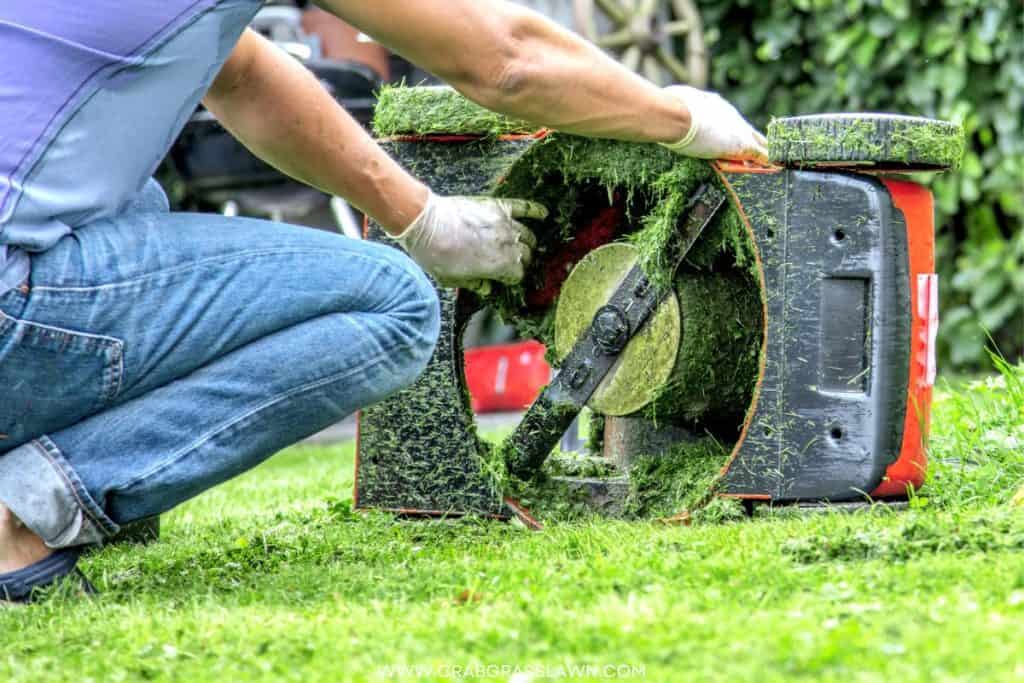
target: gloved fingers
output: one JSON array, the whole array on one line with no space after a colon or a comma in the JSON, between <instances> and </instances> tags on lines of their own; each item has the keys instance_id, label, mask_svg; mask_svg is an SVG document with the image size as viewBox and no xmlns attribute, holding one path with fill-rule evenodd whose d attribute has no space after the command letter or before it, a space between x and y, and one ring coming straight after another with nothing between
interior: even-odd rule
<instances>
[{"instance_id":1,"label":"gloved fingers","mask_svg":"<svg viewBox=\"0 0 1024 683\"><path fill-rule=\"evenodd\" d=\"M524 244L517 245L518 257L518 262L523 266L524 270L532 263L533 255L533 249Z\"/></svg>"},{"instance_id":2,"label":"gloved fingers","mask_svg":"<svg viewBox=\"0 0 1024 683\"><path fill-rule=\"evenodd\" d=\"M767 139L755 129L753 131L753 145L749 151L753 159L761 163L765 164L769 163L769 156L767 144Z\"/></svg>"},{"instance_id":3,"label":"gloved fingers","mask_svg":"<svg viewBox=\"0 0 1024 683\"><path fill-rule=\"evenodd\" d=\"M759 147L751 146L732 153L721 155L717 157L725 160L734 161L751 161L766 165L770 163L767 153Z\"/></svg>"},{"instance_id":4,"label":"gloved fingers","mask_svg":"<svg viewBox=\"0 0 1024 683\"><path fill-rule=\"evenodd\" d=\"M718 94L685 86L671 86L666 90L684 101L690 110L692 120L691 134L677 143L666 145L669 149L689 156L712 159L717 158L754 161L768 163L767 141L742 115L732 104Z\"/></svg>"},{"instance_id":5,"label":"gloved fingers","mask_svg":"<svg viewBox=\"0 0 1024 683\"><path fill-rule=\"evenodd\" d=\"M533 232L523 224L516 221L512 221L512 225L517 234L517 241L528 246L531 250L537 246L537 240Z\"/></svg>"},{"instance_id":6,"label":"gloved fingers","mask_svg":"<svg viewBox=\"0 0 1024 683\"><path fill-rule=\"evenodd\" d=\"M770 163L767 147L759 138L764 139L755 131L746 145L742 145L737 152L725 156L726 159L744 161L754 161L762 164L766 164Z\"/></svg>"},{"instance_id":7,"label":"gloved fingers","mask_svg":"<svg viewBox=\"0 0 1024 683\"><path fill-rule=\"evenodd\" d=\"M525 274L525 268L522 260L512 264L502 272L496 275L495 279L505 285L515 285L522 281Z\"/></svg>"},{"instance_id":8,"label":"gloved fingers","mask_svg":"<svg viewBox=\"0 0 1024 683\"><path fill-rule=\"evenodd\" d=\"M753 161L765 164L769 163L767 140L733 107L727 103L725 103L732 115L734 135L732 143L723 150L722 158L734 160Z\"/></svg>"},{"instance_id":9,"label":"gloved fingers","mask_svg":"<svg viewBox=\"0 0 1024 683\"><path fill-rule=\"evenodd\" d=\"M757 146L746 151L746 157L751 160L766 165L770 164L770 160L767 149L762 146Z\"/></svg>"},{"instance_id":10,"label":"gloved fingers","mask_svg":"<svg viewBox=\"0 0 1024 683\"><path fill-rule=\"evenodd\" d=\"M527 269L533 260L533 247L536 243L535 239L530 231L513 220L512 224L516 242L506 245L500 259L503 263L493 275L494 279L506 285L518 284L523 278Z\"/></svg>"},{"instance_id":11,"label":"gloved fingers","mask_svg":"<svg viewBox=\"0 0 1024 683\"><path fill-rule=\"evenodd\" d=\"M532 250L524 244L516 244L510 252L506 252L506 258L509 260L495 274L493 279L507 285L514 285L519 283L523 280L527 268L532 260Z\"/></svg>"},{"instance_id":12,"label":"gloved fingers","mask_svg":"<svg viewBox=\"0 0 1024 683\"><path fill-rule=\"evenodd\" d=\"M536 202L522 199L497 199L497 203L510 218L523 219L531 219L542 220L547 218L549 214L548 209L541 204Z\"/></svg>"}]
</instances>

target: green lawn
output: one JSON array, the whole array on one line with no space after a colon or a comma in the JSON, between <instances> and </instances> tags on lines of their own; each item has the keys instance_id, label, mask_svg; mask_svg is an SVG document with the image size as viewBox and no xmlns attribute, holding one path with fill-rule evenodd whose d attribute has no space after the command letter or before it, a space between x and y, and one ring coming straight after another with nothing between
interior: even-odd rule
<instances>
[{"instance_id":1,"label":"green lawn","mask_svg":"<svg viewBox=\"0 0 1024 683\"><path fill-rule=\"evenodd\" d=\"M82 563L103 594L85 601L59 595L32 607L0 609L0 681L237 680L459 680L503 680L589 680L615 675L628 680L997 680L1024 677L1024 512L1006 504L1024 478L1024 391L1019 374L1007 369L1007 376L944 392L936 407L934 454L939 463L932 483L905 512L799 515L782 511L731 524L670 527L655 523L591 522L551 526L541 533L491 521L413 522L351 513L352 448L294 448L238 480L166 516L162 541L144 548L108 547ZM590 675L571 676L589 665Z\"/></svg>"}]
</instances>

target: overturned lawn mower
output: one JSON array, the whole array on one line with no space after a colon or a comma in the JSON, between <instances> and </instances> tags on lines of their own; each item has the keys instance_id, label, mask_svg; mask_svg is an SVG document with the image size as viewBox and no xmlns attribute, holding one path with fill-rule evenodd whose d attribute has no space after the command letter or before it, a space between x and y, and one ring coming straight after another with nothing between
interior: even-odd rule
<instances>
[{"instance_id":1,"label":"overturned lawn mower","mask_svg":"<svg viewBox=\"0 0 1024 683\"><path fill-rule=\"evenodd\" d=\"M486 112L446 88L395 88L381 93L376 130L391 153L438 193L519 197L541 202L552 210L549 220L531 226L539 239L535 259L521 286L492 286L485 294L439 289L443 318L441 341L426 372L414 386L360 413L355 506L418 514L475 514L550 519L591 512L628 517L671 517L719 499L784 502L900 498L924 480L937 318L932 202L928 189L891 174L952 167L964 144L959 126L923 119L877 115L834 115L778 120L769 128L772 152L785 166L759 167L682 158L654 145L592 140L544 131ZM463 376L461 334L470 315L489 305L525 336L545 343L558 374L503 445L495 447L478 438ZM549 455L565 429L586 404L595 415L588 456ZM369 225L368 238L385 240L378 226Z\"/></svg>"}]
</instances>

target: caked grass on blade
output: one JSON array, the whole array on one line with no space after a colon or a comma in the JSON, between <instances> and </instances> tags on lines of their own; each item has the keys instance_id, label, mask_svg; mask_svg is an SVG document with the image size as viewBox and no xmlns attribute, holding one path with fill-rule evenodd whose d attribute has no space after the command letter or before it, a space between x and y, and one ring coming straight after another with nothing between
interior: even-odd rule
<instances>
[{"instance_id":1,"label":"caked grass on blade","mask_svg":"<svg viewBox=\"0 0 1024 683\"><path fill-rule=\"evenodd\" d=\"M936 408L933 457L941 461L969 454L981 467L941 470L907 513L879 509L853 514L768 513L740 523L679 525L593 521L551 525L540 534L509 524L477 520L403 521L384 514L353 514L350 503L352 447L297 448L166 516L163 539L150 547L107 547L84 561L83 567L104 593L90 601L59 597L27 608L0 610L0 679L7 681L447 681L456 666L491 665L472 680L509 681L515 667L633 665L651 681L716 680L760 681L821 680L1011 680L1020 673L1024 658L1018 635L1024 627L1024 513L1003 505L1024 475L1021 449L987 445L986 432L1013 432L1021 423L1020 370L1006 370L1007 391L993 381L945 391Z\"/></svg>"}]
</instances>

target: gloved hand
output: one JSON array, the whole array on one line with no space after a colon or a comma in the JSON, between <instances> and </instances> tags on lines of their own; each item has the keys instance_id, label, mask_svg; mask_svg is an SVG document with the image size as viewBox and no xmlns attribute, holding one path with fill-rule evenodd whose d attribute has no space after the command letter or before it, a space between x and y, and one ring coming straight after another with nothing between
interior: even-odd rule
<instances>
[{"instance_id":1,"label":"gloved hand","mask_svg":"<svg viewBox=\"0 0 1024 683\"><path fill-rule=\"evenodd\" d=\"M530 230L515 219L545 219L549 212L542 205L525 200L466 197L440 197L431 192L423 211L404 232L394 237L417 263L444 287L461 287L479 290L485 280L496 280L510 285L521 281L530 262L536 239Z\"/></svg>"},{"instance_id":2,"label":"gloved hand","mask_svg":"<svg viewBox=\"0 0 1024 683\"><path fill-rule=\"evenodd\" d=\"M675 143L663 145L673 151L687 156L710 159L751 160L768 163L767 140L749 124L735 108L718 94L682 85L665 88L667 92L680 99L689 109L691 116L691 127L686 137Z\"/></svg>"}]
</instances>

